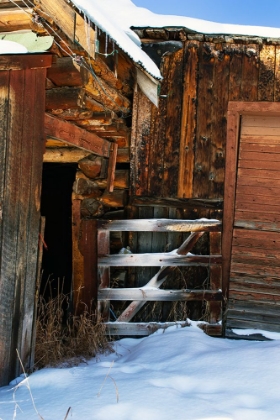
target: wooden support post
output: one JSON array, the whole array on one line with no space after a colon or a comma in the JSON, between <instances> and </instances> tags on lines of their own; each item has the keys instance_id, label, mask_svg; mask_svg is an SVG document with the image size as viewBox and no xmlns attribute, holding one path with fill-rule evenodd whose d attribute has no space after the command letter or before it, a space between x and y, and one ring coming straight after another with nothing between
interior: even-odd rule
<instances>
[{"instance_id":1,"label":"wooden support post","mask_svg":"<svg viewBox=\"0 0 280 420\"><path fill-rule=\"evenodd\" d=\"M210 288L213 290L222 290L222 266L218 265L214 266L213 265L209 267L210 273ZM210 324L214 324L221 320L222 314L222 302L208 302L209 313L209 320ZM216 253L221 253L221 232L209 232L210 250L209 254ZM220 328L218 336L219 334L220 336L222 332Z\"/></svg>"},{"instance_id":2,"label":"wooden support post","mask_svg":"<svg viewBox=\"0 0 280 420\"><path fill-rule=\"evenodd\" d=\"M89 313L95 313L97 306L98 280L98 267L97 244L97 221L93 219L89 219L87 220L82 220L81 227L82 232L81 241L81 248L84 258L84 286L83 301Z\"/></svg>"},{"instance_id":3,"label":"wooden support post","mask_svg":"<svg viewBox=\"0 0 280 420\"><path fill-rule=\"evenodd\" d=\"M114 188L115 174L116 164L118 147L117 143L113 143L111 146L109 161L108 170L107 185L107 189L109 192L113 192Z\"/></svg>"},{"instance_id":4,"label":"wooden support post","mask_svg":"<svg viewBox=\"0 0 280 420\"><path fill-rule=\"evenodd\" d=\"M98 245L98 256L106 255L110 253L110 231L98 231L97 241ZM99 285L99 289L110 288L110 266L103 266L99 267L100 281ZM110 308L110 301L106 301L98 300L98 318L99 318L106 322L110 320L110 316L109 312Z\"/></svg>"}]
</instances>

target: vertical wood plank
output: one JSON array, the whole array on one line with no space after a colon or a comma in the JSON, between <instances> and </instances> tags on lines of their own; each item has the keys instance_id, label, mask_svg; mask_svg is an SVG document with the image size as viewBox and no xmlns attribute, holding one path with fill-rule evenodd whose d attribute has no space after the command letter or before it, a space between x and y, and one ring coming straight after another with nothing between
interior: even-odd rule
<instances>
[{"instance_id":1,"label":"vertical wood plank","mask_svg":"<svg viewBox=\"0 0 280 420\"><path fill-rule=\"evenodd\" d=\"M197 122L196 144L195 159L193 197L196 198L208 198L210 185L210 179L209 181L210 171L211 141L212 141L212 111L214 78L214 70L215 58L212 53L213 49L215 49L215 44L206 43L200 48L199 55L198 95L197 100Z\"/></svg>"},{"instance_id":2,"label":"vertical wood plank","mask_svg":"<svg viewBox=\"0 0 280 420\"><path fill-rule=\"evenodd\" d=\"M209 181L209 191L208 198L223 198L224 175L225 159L226 136L227 122L227 108L229 93L229 66L230 56L223 51L222 46L218 44L216 47L219 57L215 61L214 75L215 81L213 85L212 112L212 124L211 147Z\"/></svg>"},{"instance_id":3,"label":"vertical wood plank","mask_svg":"<svg viewBox=\"0 0 280 420\"><path fill-rule=\"evenodd\" d=\"M83 299L84 275L84 262L83 251L80 246L81 222L81 200L73 199L72 195L72 269L73 289L73 293L74 313L78 315L83 312L84 308L82 303Z\"/></svg>"},{"instance_id":4,"label":"vertical wood plank","mask_svg":"<svg viewBox=\"0 0 280 420\"><path fill-rule=\"evenodd\" d=\"M114 188L115 175L116 163L117 157L118 145L117 143L113 143L111 146L109 161L108 168L107 185L107 189L109 192L113 192Z\"/></svg>"},{"instance_id":5,"label":"vertical wood plank","mask_svg":"<svg viewBox=\"0 0 280 420\"><path fill-rule=\"evenodd\" d=\"M246 101L258 101L258 88L259 66L258 60L259 50L259 46L255 44L248 44L244 52L242 60L243 61L242 68L242 78L241 87L242 91L239 100ZM246 52L251 50L256 52L254 55L247 54Z\"/></svg>"},{"instance_id":6,"label":"vertical wood plank","mask_svg":"<svg viewBox=\"0 0 280 420\"><path fill-rule=\"evenodd\" d=\"M209 267L210 273L210 288L214 290L218 290L222 288L222 268L219 264L214 267L213 265ZM219 255L221 254L221 232L209 232L209 250L210 256L214 254ZM209 313L210 311L209 322L212 323L216 323L222 319L222 302L209 302Z\"/></svg>"},{"instance_id":7,"label":"vertical wood plank","mask_svg":"<svg viewBox=\"0 0 280 420\"><path fill-rule=\"evenodd\" d=\"M149 173L148 169L149 165L150 141L151 123L151 112L152 104L146 96L138 88L138 91L134 93L133 116L132 124L131 143L131 191L133 195L148 195L148 191Z\"/></svg>"},{"instance_id":8,"label":"vertical wood plank","mask_svg":"<svg viewBox=\"0 0 280 420\"><path fill-rule=\"evenodd\" d=\"M274 100L276 101L280 101L280 46L276 46L275 65L275 73L274 92Z\"/></svg>"},{"instance_id":9,"label":"vertical wood plank","mask_svg":"<svg viewBox=\"0 0 280 420\"><path fill-rule=\"evenodd\" d=\"M239 113L229 110L228 115L227 144L226 151L227 161L226 159L225 178L227 181L227 187L224 193L223 233L222 240L222 255L223 259L222 270L222 288L225 299L228 297L228 289L231 255L233 226L235 201L236 185L236 180L238 145L239 123Z\"/></svg>"},{"instance_id":10,"label":"vertical wood plank","mask_svg":"<svg viewBox=\"0 0 280 420\"><path fill-rule=\"evenodd\" d=\"M164 169L161 193L161 197L176 197L178 190L179 161L180 143L180 138L182 103L182 98L183 92L182 88L183 80L183 50L181 49L175 53L166 56L165 59L167 62L168 69L167 82L167 98L165 141L164 152Z\"/></svg>"},{"instance_id":11,"label":"vertical wood plank","mask_svg":"<svg viewBox=\"0 0 280 420\"><path fill-rule=\"evenodd\" d=\"M193 195L193 182L195 143L196 124L197 102L197 74L199 41L192 41L187 43L186 41L184 55L185 53L185 60L182 106L181 128L180 151L179 173L178 186L178 198L191 198Z\"/></svg>"},{"instance_id":12,"label":"vertical wood plank","mask_svg":"<svg viewBox=\"0 0 280 420\"><path fill-rule=\"evenodd\" d=\"M32 90L31 86L32 84L34 93L32 101L30 97L30 113L25 107L25 120L24 124L25 132L23 139L30 133L32 137L32 146L29 152L31 155L27 163L31 162L30 194L28 221L27 225L28 233L26 252L25 292L24 295L24 317L22 329L22 353L26 359L26 363L30 364L30 349L32 341L32 325L34 313L34 301L38 256L38 238L40 226L40 216L41 194L43 157L45 143L44 128L45 94L45 89L46 69L39 69L35 70L27 70L26 75L25 101ZM29 125L32 129L26 129ZM26 149L26 141L23 145ZM24 203L24 196L22 200Z\"/></svg>"},{"instance_id":13,"label":"vertical wood plank","mask_svg":"<svg viewBox=\"0 0 280 420\"><path fill-rule=\"evenodd\" d=\"M258 101L274 101L274 91L275 69L275 55L276 53L274 45L263 45L263 46L260 52L260 66L259 73L258 96Z\"/></svg>"},{"instance_id":14,"label":"vertical wood plank","mask_svg":"<svg viewBox=\"0 0 280 420\"><path fill-rule=\"evenodd\" d=\"M234 48L230 49L230 63L229 86L229 101L232 101L241 100L242 84L242 76L243 58L242 54L237 52L237 51L241 50L242 46L238 44L236 46L235 44L236 51L236 53Z\"/></svg>"},{"instance_id":15,"label":"vertical wood plank","mask_svg":"<svg viewBox=\"0 0 280 420\"><path fill-rule=\"evenodd\" d=\"M82 233L81 237L82 247L84 258L84 284L83 303L85 304L86 308L85 308L90 314L95 313L97 306L98 282L99 283L98 275L97 232L97 221L93 219L84 219L81 223L81 229Z\"/></svg>"},{"instance_id":16,"label":"vertical wood plank","mask_svg":"<svg viewBox=\"0 0 280 420\"><path fill-rule=\"evenodd\" d=\"M97 236L98 256L106 255L110 254L110 231L98 231ZM110 287L110 266L103 266L98 268L100 277L99 284L99 289L106 288ZM106 322L110 320L110 301L104 301L98 300L98 318Z\"/></svg>"}]
</instances>

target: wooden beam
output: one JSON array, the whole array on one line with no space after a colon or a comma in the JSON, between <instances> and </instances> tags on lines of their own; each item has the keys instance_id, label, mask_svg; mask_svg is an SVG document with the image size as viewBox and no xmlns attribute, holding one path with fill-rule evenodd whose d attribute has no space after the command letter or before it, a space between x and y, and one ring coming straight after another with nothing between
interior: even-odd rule
<instances>
[{"instance_id":1,"label":"wooden beam","mask_svg":"<svg viewBox=\"0 0 280 420\"><path fill-rule=\"evenodd\" d=\"M113 192L114 188L115 175L116 163L117 156L118 146L116 143L112 143L111 148L111 150L109 160L108 169L107 184L106 189L107 189L109 193Z\"/></svg>"},{"instance_id":2,"label":"wooden beam","mask_svg":"<svg viewBox=\"0 0 280 420\"><path fill-rule=\"evenodd\" d=\"M6 9L0 10L0 32L10 32L19 30L30 29L31 25L32 13L32 9L26 8L23 10L18 9L14 9L8 8L10 9Z\"/></svg>"},{"instance_id":3,"label":"wooden beam","mask_svg":"<svg viewBox=\"0 0 280 420\"><path fill-rule=\"evenodd\" d=\"M92 153L90 151L86 151L78 148L69 148L64 147L60 148L47 148L44 154L43 159L44 162L55 163L75 163L86 157Z\"/></svg>"},{"instance_id":4,"label":"wooden beam","mask_svg":"<svg viewBox=\"0 0 280 420\"><path fill-rule=\"evenodd\" d=\"M90 26L86 25L84 20L72 7L62 0L56 0L55 2L52 0L38 0L37 3L38 4L35 9L39 14L41 10L46 13L46 17L50 16L51 18L56 24L68 37L71 41L78 43L93 59L95 56L95 31Z\"/></svg>"},{"instance_id":5,"label":"wooden beam","mask_svg":"<svg viewBox=\"0 0 280 420\"><path fill-rule=\"evenodd\" d=\"M46 68L52 65L52 54L37 54L39 55L33 54L15 54L11 55L0 55L0 71L7 70L24 70L29 69Z\"/></svg>"},{"instance_id":6,"label":"wooden beam","mask_svg":"<svg viewBox=\"0 0 280 420\"><path fill-rule=\"evenodd\" d=\"M107 265L116 267L125 266L194 266L202 266L207 267L213 264L222 264L222 259L221 255L201 255L181 256L171 253L154 253L150 254L117 254L101 256L98 260L98 264L101 266Z\"/></svg>"},{"instance_id":7,"label":"wooden beam","mask_svg":"<svg viewBox=\"0 0 280 420\"><path fill-rule=\"evenodd\" d=\"M89 133L89 132L70 123L59 119L52 116L48 114L45 114L45 132L46 136L52 137L67 143L103 157L109 157L111 144L110 142L99 137L93 133Z\"/></svg>"},{"instance_id":8,"label":"wooden beam","mask_svg":"<svg viewBox=\"0 0 280 420\"><path fill-rule=\"evenodd\" d=\"M115 335L122 336L147 336L155 332L160 329L164 330L169 327L174 326L183 327L187 327L191 325L186 321L182 322L174 322L158 323L154 322L146 323L141 323L119 322L108 322L103 324L106 326L106 334L111 336Z\"/></svg>"},{"instance_id":9,"label":"wooden beam","mask_svg":"<svg viewBox=\"0 0 280 420\"><path fill-rule=\"evenodd\" d=\"M189 289L181 290L170 290L153 288L122 288L118 289L110 288L102 288L104 289L99 289L98 298L104 300L122 300L127 301L131 300L146 301L159 301L163 302L186 301L195 301L199 300L212 301L222 301L223 298L221 290L187 290Z\"/></svg>"},{"instance_id":10,"label":"wooden beam","mask_svg":"<svg viewBox=\"0 0 280 420\"><path fill-rule=\"evenodd\" d=\"M131 199L131 204L134 206L140 206L163 207L186 208L210 208L223 209L223 200L219 199L202 199L190 198L192 199L161 197L145 197L133 196Z\"/></svg>"},{"instance_id":11,"label":"wooden beam","mask_svg":"<svg viewBox=\"0 0 280 420\"><path fill-rule=\"evenodd\" d=\"M130 231L139 232L144 231L153 232L182 232L215 231L220 231L222 223L217 220L210 220L204 219L192 220L170 219L132 219L123 221L121 220L110 220L112 221L100 220L98 223L98 228L113 231Z\"/></svg>"}]
</instances>

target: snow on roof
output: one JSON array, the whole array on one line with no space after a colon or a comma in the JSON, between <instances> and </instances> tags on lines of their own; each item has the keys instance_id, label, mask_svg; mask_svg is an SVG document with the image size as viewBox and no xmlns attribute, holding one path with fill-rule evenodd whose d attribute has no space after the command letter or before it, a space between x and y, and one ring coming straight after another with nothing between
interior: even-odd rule
<instances>
[{"instance_id":1,"label":"snow on roof","mask_svg":"<svg viewBox=\"0 0 280 420\"><path fill-rule=\"evenodd\" d=\"M131 29L131 27L148 27L157 28L172 27L185 28L194 32L208 34L240 35L253 36L272 38L280 38L280 28L276 28L218 23L214 22L181 16L155 14L147 9L138 7L130 0L72 0L78 9L84 12L87 17L110 36L134 61L142 67L150 74L157 79L161 78L159 70L155 64L141 49L141 43L138 37Z\"/></svg>"}]
</instances>

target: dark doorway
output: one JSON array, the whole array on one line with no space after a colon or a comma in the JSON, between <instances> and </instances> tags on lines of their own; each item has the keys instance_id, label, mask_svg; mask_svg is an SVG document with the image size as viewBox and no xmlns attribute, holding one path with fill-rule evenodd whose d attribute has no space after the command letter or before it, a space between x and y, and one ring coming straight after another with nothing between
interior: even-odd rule
<instances>
[{"instance_id":1,"label":"dark doorway","mask_svg":"<svg viewBox=\"0 0 280 420\"><path fill-rule=\"evenodd\" d=\"M41 292L48 296L50 292L54 297L58 290L68 293L71 291L72 273L72 247L71 198L73 185L77 168L77 164L68 164L44 163L43 168L41 209L41 213L46 219L46 223L44 239L46 246L43 253L42 269Z\"/></svg>"}]
</instances>

